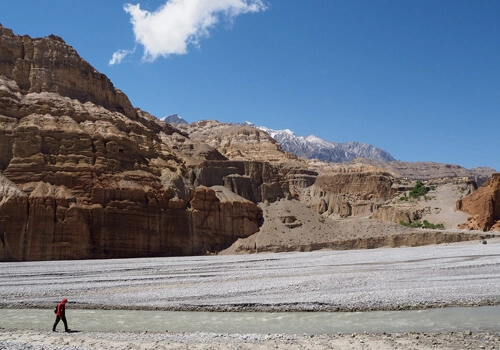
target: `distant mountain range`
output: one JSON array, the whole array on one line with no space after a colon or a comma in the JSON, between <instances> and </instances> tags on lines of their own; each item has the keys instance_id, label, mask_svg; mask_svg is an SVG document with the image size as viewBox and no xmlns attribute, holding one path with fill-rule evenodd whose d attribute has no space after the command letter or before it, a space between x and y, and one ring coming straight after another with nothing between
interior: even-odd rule
<instances>
[{"instance_id":1,"label":"distant mountain range","mask_svg":"<svg viewBox=\"0 0 500 350\"><path fill-rule=\"evenodd\" d=\"M363 158L386 162L397 160L391 154L381 149L365 143L355 142L338 143L330 142L312 135L306 137L298 136L292 131L288 129L278 130L271 129L264 126L259 126L247 121L245 122L236 124L254 127L258 129L266 132L279 143L284 150L297 155L297 156L309 159L316 159L327 162L348 162L358 158ZM187 124L189 123L175 113L160 119L164 122L178 124Z\"/></svg>"},{"instance_id":2,"label":"distant mountain range","mask_svg":"<svg viewBox=\"0 0 500 350\"><path fill-rule=\"evenodd\" d=\"M289 129L279 130L275 130L262 126L257 126L250 122L246 122L242 125L252 126L269 133L281 146L284 150L295 154L301 157L329 162L346 162L351 161L357 158L364 158L387 162L396 160L387 152L383 150L366 143L352 142L341 143L329 142L313 135L305 137L297 135Z\"/></svg>"}]
</instances>

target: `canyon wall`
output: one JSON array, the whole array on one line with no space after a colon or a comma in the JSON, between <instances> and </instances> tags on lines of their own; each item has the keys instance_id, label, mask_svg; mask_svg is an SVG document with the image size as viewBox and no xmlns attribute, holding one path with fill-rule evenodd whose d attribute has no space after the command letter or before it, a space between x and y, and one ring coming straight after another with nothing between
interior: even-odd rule
<instances>
[{"instance_id":1,"label":"canyon wall","mask_svg":"<svg viewBox=\"0 0 500 350\"><path fill-rule=\"evenodd\" d=\"M393 183L393 179L388 173L368 172L360 172L356 173L338 173L319 175L309 192L310 200L310 207L315 211L319 213L329 215L333 214L344 218L352 216L368 216L378 209L379 205L383 203L394 195L396 192L392 187Z\"/></svg>"},{"instance_id":2,"label":"canyon wall","mask_svg":"<svg viewBox=\"0 0 500 350\"><path fill-rule=\"evenodd\" d=\"M468 196L457 201L457 209L467 213L471 215L466 222L461 225L462 229L478 230L487 231L493 230L500 231L500 173L496 173L492 175L491 179L482 185L478 190L473 192Z\"/></svg>"},{"instance_id":3,"label":"canyon wall","mask_svg":"<svg viewBox=\"0 0 500 350\"><path fill-rule=\"evenodd\" d=\"M401 191L394 183L395 173L387 173L380 165L327 165L303 160L286 151L266 132L249 126L220 123L213 120L174 126L161 121L148 113L132 106L126 95L114 87L110 80L82 59L74 49L57 36L33 39L27 36L19 36L0 25L0 261L111 258L216 254L238 241L262 231L266 218L261 209L284 203L305 204L309 216L312 210L320 214L319 223L327 219L375 219L399 222L404 213L383 211L384 205ZM461 201L459 207L474 215L468 226L490 228L498 226L498 176L488 186L497 190ZM297 220L295 214L287 212L277 218L277 227L270 225L273 236L282 225L287 230L304 230L294 236L307 240L319 232L308 232L308 218ZM290 236L286 236L286 245L292 247ZM387 230L401 230L393 225Z\"/></svg>"},{"instance_id":4,"label":"canyon wall","mask_svg":"<svg viewBox=\"0 0 500 350\"><path fill-rule=\"evenodd\" d=\"M53 36L37 39L14 35L12 31L0 26L0 261L107 258L204 254L223 249L239 237L245 237L257 231L262 220L262 212L256 204L236 194L232 195L201 186L203 178L212 179L210 186L225 184L219 169L234 167L214 148L189 138L187 134L132 106L126 96L114 87L106 76L97 72L60 38ZM259 192L266 179L259 175L259 181L251 191L240 188L241 193ZM223 162L214 167L203 163L215 160ZM253 176L250 167L241 175ZM266 168L263 163L253 167Z\"/></svg>"}]
</instances>

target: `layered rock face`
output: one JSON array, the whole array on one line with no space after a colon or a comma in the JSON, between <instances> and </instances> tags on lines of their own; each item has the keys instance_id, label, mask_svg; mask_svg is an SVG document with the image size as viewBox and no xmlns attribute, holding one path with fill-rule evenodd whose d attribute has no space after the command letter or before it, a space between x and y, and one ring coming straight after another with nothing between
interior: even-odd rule
<instances>
[{"instance_id":1,"label":"layered rock face","mask_svg":"<svg viewBox=\"0 0 500 350\"><path fill-rule=\"evenodd\" d=\"M29 92L52 92L75 99L83 103L90 102L113 111L118 111L129 117L134 117L137 113L124 93L114 88L106 76L98 72L89 64L81 59L75 50L65 43L63 39L54 35L45 38L33 39L27 36L18 36L13 34L12 30L0 26L0 33L1 37L0 46L0 74L16 82L20 89Z\"/></svg>"},{"instance_id":2,"label":"layered rock face","mask_svg":"<svg viewBox=\"0 0 500 350\"><path fill-rule=\"evenodd\" d=\"M223 162L226 158L213 148L190 139L186 134L142 111L133 108L125 95L115 88L105 76L97 72L60 38L54 36L38 39L16 36L8 29L0 27L0 228L0 260L32 260L102 258L203 254L223 248L239 237L246 237L259 229L262 212L256 204L239 196L218 196L216 191L198 186L195 175L203 162L218 160ZM217 170L204 169L206 175Z\"/></svg>"},{"instance_id":3,"label":"layered rock face","mask_svg":"<svg viewBox=\"0 0 500 350\"><path fill-rule=\"evenodd\" d=\"M396 177L405 178L416 180L427 180L445 178L454 178L467 177L475 181L480 186L489 179L497 170L486 167L478 167L469 169L453 164L446 164L431 162L409 162L395 161L383 162L371 159L363 159L352 162L356 165L360 163L373 165L383 169Z\"/></svg>"},{"instance_id":4,"label":"layered rock face","mask_svg":"<svg viewBox=\"0 0 500 350\"><path fill-rule=\"evenodd\" d=\"M392 187L393 179L389 174L373 172L361 172L357 173L342 173L319 176L310 190L311 203L310 207L318 213L329 215L333 214L341 217L360 216L364 216L372 214L380 205L393 196L395 192Z\"/></svg>"},{"instance_id":5,"label":"layered rock face","mask_svg":"<svg viewBox=\"0 0 500 350\"><path fill-rule=\"evenodd\" d=\"M468 196L457 201L457 209L465 212L471 215L466 223L462 224L460 228L474 230L491 231L495 230L500 232L500 173L495 173L490 180L483 184L479 189Z\"/></svg>"},{"instance_id":6,"label":"layered rock face","mask_svg":"<svg viewBox=\"0 0 500 350\"><path fill-rule=\"evenodd\" d=\"M290 249L303 249L290 240L302 241L310 247L344 246L338 236L330 237L330 227L343 231L344 219L368 219L399 191L394 186L394 176L373 165L335 167L312 162L308 163L282 150L278 143L265 132L252 127L207 121L174 127L131 105L127 97L113 86L107 77L97 72L60 38L53 36L38 39L16 36L10 30L0 26L0 261L109 258L206 254L218 253L237 241L261 233L267 221L267 235L275 235L282 229L294 231L280 242ZM286 209L276 215L268 211L286 204L300 204L301 212ZM251 249L264 245L262 235L254 239ZM390 224L389 230L406 233L404 226ZM324 220L337 219L341 221L332 226L321 226ZM353 225L353 231L364 231L363 226ZM310 219L311 214L316 214L319 225ZM318 246L310 239L322 239ZM499 202L497 194L492 204Z\"/></svg>"},{"instance_id":7,"label":"layered rock face","mask_svg":"<svg viewBox=\"0 0 500 350\"><path fill-rule=\"evenodd\" d=\"M205 120L189 124L176 124L177 127L189 134L191 139L205 143L215 148L222 154L229 159L234 160L249 160L269 162L273 163L278 162L294 162L304 164L298 161L295 155L284 151L278 143L266 132L250 126L223 123L213 120Z\"/></svg>"},{"instance_id":8,"label":"layered rock face","mask_svg":"<svg viewBox=\"0 0 500 350\"><path fill-rule=\"evenodd\" d=\"M206 253L218 252L226 248L235 241L238 237L247 237L258 231L259 227L262 223L262 210L256 206L253 202L247 200L243 200L236 194L225 187L221 186L214 186L209 188L200 185L197 189L191 202L193 223L196 228L196 232L194 239L199 246L198 249L205 250Z\"/></svg>"}]
</instances>

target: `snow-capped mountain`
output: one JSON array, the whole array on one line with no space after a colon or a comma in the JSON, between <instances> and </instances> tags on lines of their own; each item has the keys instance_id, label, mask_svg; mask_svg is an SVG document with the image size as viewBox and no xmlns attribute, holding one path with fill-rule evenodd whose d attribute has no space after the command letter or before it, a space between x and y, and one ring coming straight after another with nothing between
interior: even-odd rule
<instances>
[{"instance_id":1,"label":"snow-capped mountain","mask_svg":"<svg viewBox=\"0 0 500 350\"><path fill-rule=\"evenodd\" d=\"M338 143L327 141L312 135L306 137L298 136L292 131L288 129L280 130L275 130L261 126L257 126L250 122L243 123L243 124L255 127L268 133L280 144L283 149L299 156L311 159L317 159L330 162L345 162L353 160L357 158L365 158L383 161L393 161L395 160L388 152L365 143L354 142Z\"/></svg>"},{"instance_id":2,"label":"snow-capped mountain","mask_svg":"<svg viewBox=\"0 0 500 350\"><path fill-rule=\"evenodd\" d=\"M170 124L174 123L179 124L188 124L188 122L176 114L171 114L173 115L166 116L162 118L160 118L160 120Z\"/></svg>"}]
</instances>

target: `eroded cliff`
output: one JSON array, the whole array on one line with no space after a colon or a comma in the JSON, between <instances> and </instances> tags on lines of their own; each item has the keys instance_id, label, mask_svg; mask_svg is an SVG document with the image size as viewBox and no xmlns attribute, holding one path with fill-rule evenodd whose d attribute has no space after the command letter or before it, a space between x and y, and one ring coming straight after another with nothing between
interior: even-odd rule
<instances>
[{"instance_id":1,"label":"eroded cliff","mask_svg":"<svg viewBox=\"0 0 500 350\"><path fill-rule=\"evenodd\" d=\"M490 180L483 184L479 189L468 196L457 201L457 209L467 213L471 215L466 222L461 225L461 228L473 230L491 231L495 230L500 232L500 173L494 173Z\"/></svg>"},{"instance_id":2,"label":"eroded cliff","mask_svg":"<svg viewBox=\"0 0 500 350\"><path fill-rule=\"evenodd\" d=\"M174 127L133 106L125 95L113 86L107 77L97 72L60 38L55 36L37 39L14 35L12 30L0 27L0 261L107 258L209 254L219 253L237 242L244 252L319 249L345 249L403 244L415 245L478 238L464 233L455 237L439 232L419 234L399 224L400 218L391 203L403 190L395 186L397 175L377 165L328 165L302 160L284 151L270 135L253 127L206 121ZM404 213L414 213L416 208L410 207Z\"/></svg>"},{"instance_id":3,"label":"eroded cliff","mask_svg":"<svg viewBox=\"0 0 500 350\"><path fill-rule=\"evenodd\" d=\"M198 186L196 173L202 168L207 177L217 178L216 184L225 180L209 173L218 171L201 164L211 160L225 161L225 157L212 147L190 139L186 134L132 106L126 96L112 85L108 78L96 71L60 38L53 36L37 39L14 35L11 30L0 27L0 172L0 225L1 233L0 260L43 260L204 254L227 246L238 237L245 237L257 231L261 221L261 211L256 204L237 195L224 197L209 195L215 191Z\"/></svg>"}]
</instances>

